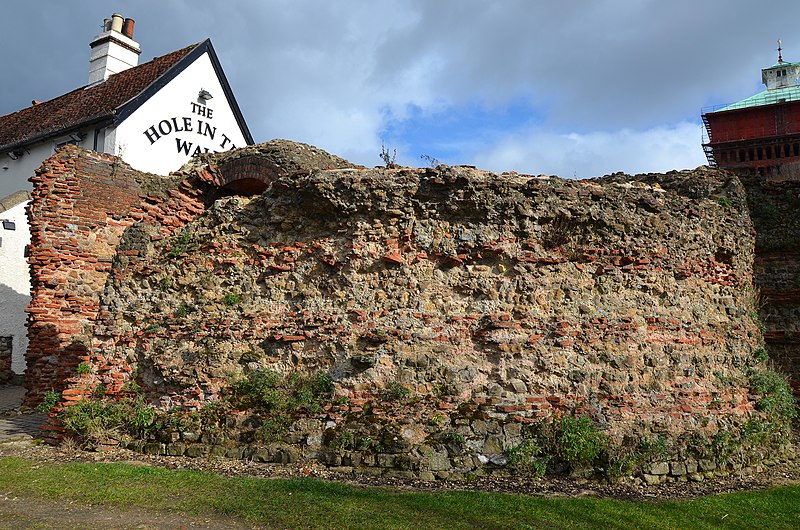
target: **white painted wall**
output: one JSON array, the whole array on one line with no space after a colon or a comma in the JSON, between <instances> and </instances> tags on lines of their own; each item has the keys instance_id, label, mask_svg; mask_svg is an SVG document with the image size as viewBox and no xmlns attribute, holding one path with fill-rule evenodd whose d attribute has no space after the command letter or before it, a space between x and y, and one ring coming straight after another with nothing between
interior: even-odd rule
<instances>
[{"instance_id":1,"label":"white painted wall","mask_svg":"<svg viewBox=\"0 0 800 530\"><path fill-rule=\"evenodd\" d=\"M25 246L30 243L30 235L25 208L28 200L0 213L0 221L9 220L15 222L15 230L7 230L0 224L0 336L12 336L12 370L19 375L26 369L24 356L27 348L26 316L25 309L30 300L30 279L27 261L24 257Z\"/></svg>"},{"instance_id":2,"label":"white painted wall","mask_svg":"<svg viewBox=\"0 0 800 530\"><path fill-rule=\"evenodd\" d=\"M226 151L234 147L244 147L246 142L215 73L207 52L197 59L116 128L115 152L133 167L142 171L164 174L177 170L196 152L215 152ZM208 91L214 97L204 103L197 97L201 89Z\"/></svg>"},{"instance_id":3,"label":"white painted wall","mask_svg":"<svg viewBox=\"0 0 800 530\"><path fill-rule=\"evenodd\" d=\"M67 140L69 136L63 136L36 143L22 149L22 153L17 160L11 159L7 153L0 153L0 198L20 190L27 190L32 191L32 185L28 180L47 158L53 155L57 144ZM87 149L93 149L94 135L94 128L81 131L86 137L78 144Z\"/></svg>"}]
</instances>

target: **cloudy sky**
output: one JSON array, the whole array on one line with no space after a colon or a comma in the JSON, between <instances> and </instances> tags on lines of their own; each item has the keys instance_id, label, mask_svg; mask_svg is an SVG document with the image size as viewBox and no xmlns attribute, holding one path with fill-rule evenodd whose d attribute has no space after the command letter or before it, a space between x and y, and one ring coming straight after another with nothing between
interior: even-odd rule
<instances>
[{"instance_id":1,"label":"cloudy sky","mask_svg":"<svg viewBox=\"0 0 800 530\"><path fill-rule=\"evenodd\" d=\"M86 84L90 39L101 31L101 22L115 11L136 20L135 38L143 50L140 63L210 36L256 142L280 138L307 142L366 166L379 165L381 145L396 151L399 164L427 166L422 154L448 164L471 164L485 169L583 178L621 171L631 173L692 168L704 163L699 115L703 106L732 102L760 91L760 69L777 62L776 39L783 38L785 59L800 60L800 2L785 0L572 0L566 3L547 0L194 0L4 0L0 26L1 74L0 115L28 106L33 99L46 100Z\"/></svg>"}]
</instances>

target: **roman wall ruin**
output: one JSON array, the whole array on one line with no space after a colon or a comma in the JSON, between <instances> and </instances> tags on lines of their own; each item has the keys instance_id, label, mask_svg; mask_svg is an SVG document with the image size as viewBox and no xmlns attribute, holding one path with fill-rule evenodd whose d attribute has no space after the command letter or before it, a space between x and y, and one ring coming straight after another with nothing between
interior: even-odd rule
<instances>
[{"instance_id":1,"label":"roman wall ruin","mask_svg":"<svg viewBox=\"0 0 800 530\"><path fill-rule=\"evenodd\" d=\"M222 396L233 381L264 367L286 374L324 372L333 380L335 400L293 427L292 441L307 458L319 458L329 437L358 423L368 408L373 421L396 426L407 445L391 454L414 454L414 458L441 459L442 445L431 445L426 425L434 417L454 427L479 463L519 444L524 426L568 414L589 415L618 446L633 437L707 438L741 427L760 414L747 374L763 365L758 295L753 280L754 233L743 185L734 174L708 169L631 177L619 174L588 181L488 172L469 167L405 168L361 168L305 145L278 141L230 153L201 157L168 178L139 174L115 158L69 147L48 160L37 173L30 213L33 298L29 311L28 401L34 403L49 390L59 390L66 404L82 400L102 384L106 396L124 394L132 380L148 400L164 409L198 409ZM170 451L208 454L208 440L177 435ZM402 406L375 403L390 389L402 388L417 399ZM449 460L443 479L467 457L444 454ZM232 440L225 450L241 457L247 451ZM168 451L163 440L154 451ZM77 374L80 362L90 368Z\"/></svg>"}]
</instances>

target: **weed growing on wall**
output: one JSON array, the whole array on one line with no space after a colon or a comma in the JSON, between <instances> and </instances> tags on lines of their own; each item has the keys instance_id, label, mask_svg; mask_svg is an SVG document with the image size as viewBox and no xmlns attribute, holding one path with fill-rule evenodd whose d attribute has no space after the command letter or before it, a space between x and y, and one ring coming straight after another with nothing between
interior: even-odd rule
<instances>
[{"instance_id":1,"label":"weed growing on wall","mask_svg":"<svg viewBox=\"0 0 800 530\"><path fill-rule=\"evenodd\" d=\"M381 399L385 401L399 401L407 398L410 394L409 389L396 381L392 381L381 393Z\"/></svg>"},{"instance_id":2,"label":"weed growing on wall","mask_svg":"<svg viewBox=\"0 0 800 530\"><path fill-rule=\"evenodd\" d=\"M189 250L193 242L193 238L191 232L184 230L174 239L170 245L170 249L167 254L167 258L176 258Z\"/></svg>"},{"instance_id":3,"label":"weed growing on wall","mask_svg":"<svg viewBox=\"0 0 800 530\"><path fill-rule=\"evenodd\" d=\"M59 403L62 401L62 396L60 392L56 392L52 390L45 391L45 393L41 402L37 407L37 410L40 412L47 413L48 412Z\"/></svg>"},{"instance_id":4,"label":"weed growing on wall","mask_svg":"<svg viewBox=\"0 0 800 530\"><path fill-rule=\"evenodd\" d=\"M760 397L755 405L756 410L764 414L764 431L772 432L778 439L783 440L789 436L791 429L791 422L797 415L796 402L787 378L771 369L751 369L749 373L749 385L751 393Z\"/></svg>"},{"instance_id":5,"label":"weed growing on wall","mask_svg":"<svg viewBox=\"0 0 800 530\"><path fill-rule=\"evenodd\" d=\"M266 416L259 432L260 439L267 441L277 441L285 434L294 419L300 414L322 412L323 403L330 401L333 385L329 375L323 372L307 375L296 373L284 375L269 369L261 369L250 373L243 379L233 382L228 400L232 405L241 410L249 410Z\"/></svg>"},{"instance_id":6,"label":"weed growing on wall","mask_svg":"<svg viewBox=\"0 0 800 530\"><path fill-rule=\"evenodd\" d=\"M80 375L83 375L90 374L92 370L91 364L90 364L86 362L82 362L77 365L76 369L76 373Z\"/></svg>"},{"instance_id":7,"label":"weed growing on wall","mask_svg":"<svg viewBox=\"0 0 800 530\"><path fill-rule=\"evenodd\" d=\"M139 437L155 429L156 409L144 402L143 398L139 397L113 401L108 401L91 399L83 400L65 407L59 412L58 417L62 422L66 432L80 437L83 441L91 444L105 440L118 438L124 435Z\"/></svg>"},{"instance_id":8,"label":"weed growing on wall","mask_svg":"<svg viewBox=\"0 0 800 530\"><path fill-rule=\"evenodd\" d=\"M223 298L223 303L228 306L238 305L241 301L241 294L227 293Z\"/></svg>"},{"instance_id":9,"label":"weed growing on wall","mask_svg":"<svg viewBox=\"0 0 800 530\"><path fill-rule=\"evenodd\" d=\"M398 151L395 148L392 153L388 148L387 149L382 142L381 149L380 157L384 163L387 168L391 168L395 167L396 156Z\"/></svg>"},{"instance_id":10,"label":"weed growing on wall","mask_svg":"<svg viewBox=\"0 0 800 530\"><path fill-rule=\"evenodd\" d=\"M559 456L569 464L572 469L580 469L589 467L596 463L607 446L608 440L605 434L601 433L589 417L584 416L580 417L564 416L558 422L556 426L557 430L556 439Z\"/></svg>"}]
</instances>

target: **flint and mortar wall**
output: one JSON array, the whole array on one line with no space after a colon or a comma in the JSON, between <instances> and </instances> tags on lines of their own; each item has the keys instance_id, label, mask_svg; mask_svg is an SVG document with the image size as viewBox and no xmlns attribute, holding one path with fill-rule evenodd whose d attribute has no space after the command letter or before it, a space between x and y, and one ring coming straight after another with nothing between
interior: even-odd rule
<instances>
[{"instance_id":1,"label":"flint and mortar wall","mask_svg":"<svg viewBox=\"0 0 800 530\"><path fill-rule=\"evenodd\" d=\"M362 405L395 381L420 394L444 392L479 405L490 404L494 413L523 423L574 410L593 415L618 438L637 430L678 436L690 430L713 434L734 418L745 419L753 408L742 369L751 363L760 336L752 312L751 267L753 236L738 179L723 173L700 171L634 178L617 176L593 183L493 174L468 168L320 171L279 178L263 197L222 199L168 240L155 242L145 224L125 234L106 294L95 332L98 365L124 358L134 360L143 389L163 405L195 407L216 396L232 379L253 368L270 367L282 372L323 370L332 374L341 394ZM99 381L112 388L118 383L101 373ZM731 206L718 204L723 195Z\"/></svg>"},{"instance_id":2,"label":"flint and mortar wall","mask_svg":"<svg viewBox=\"0 0 800 530\"><path fill-rule=\"evenodd\" d=\"M37 369L28 382L31 401L50 388L64 389L65 402L81 399L100 383L111 396L125 391L125 383L134 379L153 403L192 409L218 398L234 379L255 368L332 374L338 398L291 436L294 441L316 452L324 436L356 426L367 406L374 421L400 426L401 452L428 453L427 426L440 413L476 453L470 458L479 463L519 442L522 425L562 414L590 414L611 438L711 436L740 426L755 414L746 374L761 339L752 280L754 234L740 180L724 172L702 170L632 177L619 174L590 182L490 173L466 167L423 169L361 169L309 147L278 142L195 161L170 179L138 174L115 159L71 148L59 153L37 173L32 207L34 294L30 318L38 348L28 362ZM400 383L415 396L435 396L386 414L375 398ZM215 199L245 180L244 189L265 188L263 196ZM92 374L75 375L76 364L90 362Z\"/></svg>"}]
</instances>

